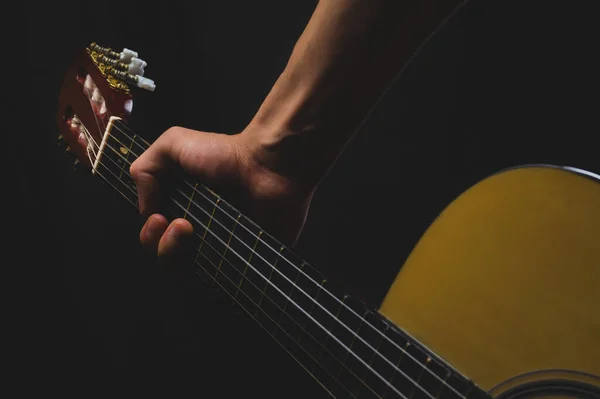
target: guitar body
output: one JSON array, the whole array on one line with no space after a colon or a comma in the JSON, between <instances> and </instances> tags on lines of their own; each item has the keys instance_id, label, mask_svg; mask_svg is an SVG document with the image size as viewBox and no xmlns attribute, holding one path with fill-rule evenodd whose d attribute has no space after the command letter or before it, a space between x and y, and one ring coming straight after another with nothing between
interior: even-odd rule
<instances>
[{"instance_id":1,"label":"guitar body","mask_svg":"<svg viewBox=\"0 0 600 399\"><path fill-rule=\"evenodd\" d=\"M598 397L600 384L600 306L600 177L574 169L549 166L526 166L507 170L487 178L465 192L444 210L426 232L405 263L382 303L380 312L495 397Z\"/></svg>"}]
</instances>

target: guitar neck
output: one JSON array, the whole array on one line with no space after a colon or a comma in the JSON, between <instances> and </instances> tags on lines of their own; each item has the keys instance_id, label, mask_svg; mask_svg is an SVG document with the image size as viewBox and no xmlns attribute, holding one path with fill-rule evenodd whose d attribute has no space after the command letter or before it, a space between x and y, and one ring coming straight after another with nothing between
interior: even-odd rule
<instances>
[{"instance_id":1,"label":"guitar neck","mask_svg":"<svg viewBox=\"0 0 600 399\"><path fill-rule=\"evenodd\" d=\"M471 382L376 311L329 280L207 187L203 185L182 180L171 191L163 213L172 218L186 218L195 229L193 264L197 271L223 290L319 382L334 397L347 397L452 398L488 397ZM117 118L111 118L93 166L93 173L100 176L129 202L137 208L137 193L134 182L129 173L130 165L150 144L133 132L125 122Z\"/></svg>"}]
</instances>

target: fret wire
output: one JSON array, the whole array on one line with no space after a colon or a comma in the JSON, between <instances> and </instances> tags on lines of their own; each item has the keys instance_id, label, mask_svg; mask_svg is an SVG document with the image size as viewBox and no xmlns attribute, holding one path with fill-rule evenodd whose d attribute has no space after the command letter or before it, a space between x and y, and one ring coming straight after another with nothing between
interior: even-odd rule
<instances>
[{"instance_id":1,"label":"fret wire","mask_svg":"<svg viewBox=\"0 0 600 399\"><path fill-rule=\"evenodd\" d=\"M131 151L133 144L133 140L135 140L135 134L129 146L125 157L125 161L121 170L119 177L120 180L124 171L123 166L124 168L127 163L128 165L128 157L131 152Z\"/></svg>"},{"instance_id":2,"label":"fret wire","mask_svg":"<svg viewBox=\"0 0 600 399\"><path fill-rule=\"evenodd\" d=\"M228 251L230 248L231 241L234 235L235 231L236 228L239 222L239 218L241 217L241 213L236 220L236 222L233 227L224 251L220 258L222 258L219 263L218 268L219 273L221 270L222 264ZM233 266L232 264L232 268L235 270L238 270ZM215 209L216 211L216 207L215 205ZM213 214L214 216L214 212L213 210ZM211 218L212 222L213 218ZM208 228L207 226L207 230L208 232Z\"/></svg>"},{"instance_id":3,"label":"fret wire","mask_svg":"<svg viewBox=\"0 0 600 399\"><path fill-rule=\"evenodd\" d=\"M123 193L115 186L105 177L97 170L96 169L96 173L110 185L120 194L130 203L135 207L138 205L133 202ZM99 166L104 166L106 170L106 168L104 165L100 164Z\"/></svg>"},{"instance_id":4,"label":"fret wire","mask_svg":"<svg viewBox=\"0 0 600 399\"><path fill-rule=\"evenodd\" d=\"M189 199L189 201L183 218L186 220L189 212L189 209L193 201L194 195L197 189L198 185L199 184L196 184ZM214 214L214 209L213 211L213 216Z\"/></svg>"},{"instance_id":5,"label":"fret wire","mask_svg":"<svg viewBox=\"0 0 600 399\"><path fill-rule=\"evenodd\" d=\"M376 351L379 351L380 348L382 343L383 343L383 336L381 336L376 346ZM375 351L372 355L370 360L368 364L371 366L373 365L373 361L375 360L376 356L375 357L376 353ZM366 379L368 374L368 369L365 369L364 376L363 374L363 379ZM362 327L362 322L360 326ZM388 328L386 325L386 329Z\"/></svg>"},{"instance_id":6,"label":"fret wire","mask_svg":"<svg viewBox=\"0 0 600 399\"><path fill-rule=\"evenodd\" d=\"M343 363L347 362L348 356L353 347L354 344L358 335L363 324L364 323L360 322L356 329L356 335L353 335L351 342L349 346L349 350L345 352L344 356ZM341 369L338 374L338 379L341 374ZM369 369L365 369L365 375L368 370ZM372 360L369 364L370 366L371 364ZM363 376L363 381L365 377ZM373 355L375 354L374 352Z\"/></svg>"},{"instance_id":7,"label":"fret wire","mask_svg":"<svg viewBox=\"0 0 600 399\"><path fill-rule=\"evenodd\" d=\"M312 302L310 309L308 311L309 316L315 308L315 303L318 302L319 294L320 294L322 285L325 284L326 280L323 280L321 285L319 287L315 296L314 300L316 301ZM306 320L302 327L304 329L306 326ZM301 337L300 338L299 336L298 341L300 341Z\"/></svg>"},{"instance_id":8,"label":"fret wire","mask_svg":"<svg viewBox=\"0 0 600 399\"><path fill-rule=\"evenodd\" d=\"M395 364L396 368L398 369L400 368L400 364L402 360L404 357L405 353L407 353L408 349L411 345L411 343L407 341L405 345L404 346L404 351L402 351L399 358ZM394 376L395 378L396 374L395 369L392 373L392 375L389 380L390 384L393 384ZM386 385L382 398L384 398L389 391L388 387Z\"/></svg>"},{"instance_id":9,"label":"fret wire","mask_svg":"<svg viewBox=\"0 0 600 399\"><path fill-rule=\"evenodd\" d=\"M124 197L133 205L137 208L138 206L135 202L130 199L125 193L118 188L118 182L116 186L112 183L110 181L107 177L100 174L97 167L96 172L118 192ZM115 177L117 177L115 173L108 168L104 163L100 162L99 162L98 166L100 167L101 166L107 171ZM123 186L128 187L132 194L136 199L137 201L137 192L133 190L129 187L125 185ZM119 180L119 182L123 182L121 181Z\"/></svg>"},{"instance_id":10,"label":"fret wire","mask_svg":"<svg viewBox=\"0 0 600 399\"><path fill-rule=\"evenodd\" d=\"M419 383L420 383L421 378L423 374L424 368L420 368L418 377L416 378L416 382ZM412 388L408 399L413 399L415 392L414 388ZM429 360L430 360L429 356L428 359Z\"/></svg>"},{"instance_id":11,"label":"fret wire","mask_svg":"<svg viewBox=\"0 0 600 399\"><path fill-rule=\"evenodd\" d=\"M399 349L402 350L402 348L392 341L390 338L386 337L389 341L391 343ZM436 378L443 382L445 382L443 380L429 370L426 371L428 371ZM451 385L447 387L451 389L455 392L460 396L463 397L462 395L455 390ZM419 388L425 392L428 396L432 396L421 387L419 385L418 388ZM393 365L389 360L384 357L381 357L385 360L393 366ZM376 331L380 333L376 328L371 325L372 328ZM352 309L348 308L350 311L354 313L359 317ZM412 355L411 355L407 353L405 354L412 358ZM284 257L283 257L289 264L289 260ZM143 148L140 144L136 143L141 148ZM298 267L294 265L290 263L293 267ZM340 300L334 297L338 302ZM402 373L401 369L396 371L398 371ZM340 305L344 305L342 301ZM116 127L120 130L118 126L114 126ZM339 323L343 325L344 327L344 323ZM366 344L370 347L370 346L367 342ZM231 217L231 214L227 216ZM312 280L312 278L308 277L308 278ZM417 360L417 364L421 364L418 362ZM329 313L326 309L323 310L325 310ZM185 182L188 184L190 183ZM370 323L366 323L369 324L370 326ZM143 137L142 140L144 140Z\"/></svg>"},{"instance_id":12,"label":"fret wire","mask_svg":"<svg viewBox=\"0 0 600 399\"><path fill-rule=\"evenodd\" d=\"M270 270L269 275L266 282L264 287L261 292L261 296L259 300L258 306L259 308L266 294L266 290L272 277L274 269L277 267L277 263L279 259L279 257L277 257L274 263L272 268ZM280 250L281 251L285 250L284 249L283 245Z\"/></svg>"},{"instance_id":13,"label":"fret wire","mask_svg":"<svg viewBox=\"0 0 600 399\"><path fill-rule=\"evenodd\" d=\"M292 289L288 297L288 299L285 303L284 305L283 312L280 316L279 321L280 324L281 322L281 318L287 309L288 304L291 302L292 302L292 296L295 290L297 281L300 275L299 273L298 273L292 285ZM302 265L301 268L303 267Z\"/></svg>"},{"instance_id":14,"label":"fret wire","mask_svg":"<svg viewBox=\"0 0 600 399\"><path fill-rule=\"evenodd\" d=\"M250 254L247 262L244 268L244 271L242 275L244 277L246 277L247 270L252 258L252 256L256 249L258 243L262 234L262 231L260 231ZM236 298L241 287L244 280L243 278L242 278L239 283L238 286L238 290L236 293Z\"/></svg>"},{"instance_id":15,"label":"fret wire","mask_svg":"<svg viewBox=\"0 0 600 399\"><path fill-rule=\"evenodd\" d=\"M444 384L441 384L439 390L438 388L438 392L436 394L436 399L439 399L446 385L449 385L448 380L451 375L452 374L448 371L447 371L444 378L443 377Z\"/></svg>"},{"instance_id":16,"label":"fret wire","mask_svg":"<svg viewBox=\"0 0 600 399\"><path fill-rule=\"evenodd\" d=\"M221 198L218 198L213 209L208 222L205 228L204 232L202 236L202 240L198 251L199 254L202 250L203 245L206 241L206 236L210 228L210 226L214 217L215 212L218 206L220 199Z\"/></svg>"},{"instance_id":17,"label":"fret wire","mask_svg":"<svg viewBox=\"0 0 600 399\"><path fill-rule=\"evenodd\" d=\"M126 187L131 191L131 187L123 181L123 175L124 171L129 178L131 176L124 170L130 163L128 158L131 152L131 148L133 145L133 141L130 141L129 146L122 142L113 135L108 135L106 145L108 147L116 154L120 157L122 161L121 165L117 162L108 154L106 154L107 158L116 165L119 169L119 176L116 178L119 180L119 184ZM121 148L119 148L120 153L112 146L110 144L108 140L112 139L119 144ZM125 156L122 155L125 149Z\"/></svg>"},{"instance_id":18,"label":"fret wire","mask_svg":"<svg viewBox=\"0 0 600 399\"><path fill-rule=\"evenodd\" d=\"M114 147L109 144L108 139L112 138L119 143L124 146L125 145L112 135L109 135L106 142L106 148L110 149L116 156L122 159L125 163L130 165L130 163L124 158L122 154L117 151ZM107 158L123 172L123 168L110 156L110 153L104 153L105 157ZM111 174L118 178L120 183L131 191L133 191L137 197L137 192L128 185L123 182L121 178L117 177L114 173ZM128 173L126 173L127 177L131 178L131 175ZM103 166L108 169L106 165ZM101 160L99 164L102 164Z\"/></svg>"},{"instance_id":19,"label":"fret wire","mask_svg":"<svg viewBox=\"0 0 600 399\"><path fill-rule=\"evenodd\" d=\"M331 328L330 326L328 329L328 330L331 334L331 331L333 328L335 324L336 319L340 318L339 317L340 312L342 308L342 306L340 305L335 315L335 319L332 322ZM325 343L328 344L329 340L331 335L327 335L326 340L325 338ZM348 296L349 295L344 295L343 300L342 298L342 303L345 301Z\"/></svg>"}]
</instances>

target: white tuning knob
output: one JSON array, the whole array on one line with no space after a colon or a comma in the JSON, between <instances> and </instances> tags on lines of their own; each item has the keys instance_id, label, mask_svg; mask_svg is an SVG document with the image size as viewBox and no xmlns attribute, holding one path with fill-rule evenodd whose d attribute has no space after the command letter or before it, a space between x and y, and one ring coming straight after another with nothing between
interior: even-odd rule
<instances>
[{"instance_id":1,"label":"white tuning knob","mask_svg":"<svg viewBox=\"0 0 600 399\"><path fill-rule=\"evenodd\" d=\"M132 57L130 61L129 66L128 72L133 75L137 75L142 76L144 75L144 69L147 65L148 64L144 61L138 58L134 57Z\"/></svg>"},{"instance_id":2,"label":"white tuning knob","mask_svg":"<svg viewBox=\"0 0 600 399\"><path fill-rule=\"evenodd\" d=\"M153 92L155 89L155 84L153 80L137 75L137 86L143 89L148 90Z\"/></svg>"},{"instance_id":3,"label":"white tuning knob","mask_svg":"<svg viewBox=\"0 0 600 399\"><path fill-rule=\"evenodd\" d=\"M120 54L119 61L126 63L130 63L128 62L134 57L138 58L138 53L132 50L125 48L124 48L122 52Z\"/></svg>"}]
</instances>

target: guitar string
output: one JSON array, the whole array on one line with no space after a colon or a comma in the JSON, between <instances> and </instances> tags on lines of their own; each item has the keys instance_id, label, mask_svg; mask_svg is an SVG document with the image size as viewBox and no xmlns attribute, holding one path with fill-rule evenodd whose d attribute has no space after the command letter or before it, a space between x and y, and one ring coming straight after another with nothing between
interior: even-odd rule
<instances>
[{"instance_id":1,"label":"guitar string","mask_svg":"<svg viewBox=\"0 0 600 399\"><path fill-rule=\"evenodd\" d=\"M421 364L421 362L379 330L356 312L304 272L292 262L283 256L254 233L243 225L242 225L249 233L284 260L314 283L319 288L330 296L341 305L345 307L364 323L369 326L390 343L418 364L425 370L444 385L462 398L465 398L459 392L431 370ZM339 321L339 323L347 329L352 334L353 334L394 368L406 377L423 391L431 397L431 395L405 374L393 363L360 337L350 328ZM113 124L113 126L129 140L143 150L146 150L118 126ZM190 198L184 193L177 189L178 191L199 209L208 215L208 213L198 204ZM205 194L198 190L188 182L184 182L194 189L194 193L200 194L207 200L214 204ZM240 239L236 237L242 244L252 251L266 263L272 265ZM316 302L317 306L318 305L332 317L336 319L329 311ZM234 221L235 218L223 210L226 215ZM150 145L143 137L136 135L148 145ZM115 137L111 136L122 145L124 144ZM224 229L230 232L217 220L216 222L220 224ZM136 153L132 151L135 157L140 157ZM314 301L311 296L305 293L310 299ZM124 124L132 133L134 132ZM288 279L294 285L292 281Z\"/></svg>"},{"instance_id":2,"label":"guitar string","mask_svg":"<svg viewBox=\"0 0 600 399\"><path fill-rule=\"evenodd\" d=\"M347 370L368 389L376 395L379 396L369 385L343 362L338 358L311 334L307 331L305 327L288 314L270 297L265 292L261 296L266 298L301 329L304 333L310 337L324 350L343 367ZM243 280L248 282L259 291L263 291L244 274L237 269L225 255L221 255L217 249L211 244L205 240L198 233L194 234L199 238L217 254L220 258L226 262L240 275ZM239 290L259 309L293 340L290 334L276 321L272 319L264 309L260 308L260 305L252 300L249 295L240 289ZM137 198L137 192L130 187L101 161L99 161L99 165L101 165L121 183ZM233 284L236 284L222 271L203 253L197 248L193 248L200 254L219 272ZM110 183L113 188L126 198L137 208L137 205L132 201L120 190L116 187L104 176L98 172L103 179ZM315 359L307 350L298 343L296 344L326 371L326 368ZM108 156L108 158L113 164L120 168L122 167ZM115 148L108 144L105 148L109 148L116 153ZM174 211L170 210L174 217L179 217ZM351 394L351 392L338 381L338 384L342 386ZM327 371L332 378L337 381L337 378ZM195 263L202 268L202 265L194 259ZM199 222L203 228L207 226ZM180 206L174 199L173 202ZM293 302L290 297L289 301Z\"/></svg>"},{"instance_id":3,"label":"guitar string","mask_svg":"<svg viewBox=\"0 0 600 399\"><path fill-rule=\"evenodd\" d=\"M313 299L310 295L306 294L300 287L299 291L306 295L308 298L320 307L327 313L336 321L341 325L347 329L350 333L354 335L354 338L357 338L358 338L376 354L386 361L397 371L406 377L413 385L421 390L427 395L431 398L433 398L433 396L411 378L407 375L401 370L399 369L378 351L365 341L357 334L333 315L319 303ZM332 335L335 340L347 349L349 353L352 353L354 357L355 357L369 369L374 373L381 379L390 387L395 390L395 388L386 380L375 372L370 365L371 364L373 359L370 360L372 361L368 364L362 359L353 352L352 350L342 343L334 336L327 330L313 319L312 316L294 302L289 298L291 302L316 323L324 330L330 335ZM454 390L452 387L447 384L445 380L443 380L430 370L425 367L422 366L417 360L417 362L421 367L429 372L433 375L445 385L453 389ZM232 250L233 254L234 253L241 259L245 262L258 274L263 278L265 278L262 274L257 271L254 267L247 262L240 256L234 251ZM135 143L135 139L130 137L122 130L118 127L119 126L114 125L124 136L131 140L131 143ZM130 163L127 159L123 158L121 154L118 153L115 149L111 147L112 152L113 151L125 161L126 163L130 165ZM275 270L285 278L295 287L297 286L290 280L280 272L276 269ZM256 252L251 248L247 246L242 240L237 237L236 237L241 243L253 252ZM202 211L208 215L209 214L197 204L194 201L194 205L197 207ZM256 253L266 264L272 267L274 267L268 263L260 254ZM174 201L179 207L187 213L187 209L186 209L180 204L175 201ZM325 291L330 294L333 298L338 299L330 293L320 285L317 286L321 289ZM356 315L364 322L370 325L370 323L369 323L354 312L352 312ZM218 223L218 224L222 226L225 230L231 233L233 233L229 231L217 220L214 221ZM379 332L382 336L383 337L388 338L378 330L371 326L375 331ZM249 230L246 227L246 230L247 230L258 239L260 239L259 237L254 234ZM185 198L189 199L185 193L183 193L179 190L178 190ZM300 271L302 270L300 269L299 269L292 263L288 260L288 264L289 263L293 266ZM197 191L194 186L194 190L199 193L203 196L208 199L204 194L198 191ZM122 145L123 145L123 143L119 141L116 137L113 136L114 139ZM416 361L409 353L403 350L401 351L404 352ZM191 215L196 221L202 225L197 219L194 215ZM139 147L143 149L139 143L136 143ZM139 156L132 151L135 157ZM128 202L130 202L135 206L137 207L137 205L130 201ZM224 212L225 213L231 218L232 217L228 213ZM103 165L106 169L110 171L105 165ZM278 288L279 287L275 287L277 290L281 292ZM341 304L346 305L343 303L338 300ZM221 241L216 235L214 236ZM354 342L354 339L353 339L351 346ZM99 125L97 119L96 121L98 125ZM351 311L353 309L347 308ZM129 176L128 172L126 174ZM212 231L210 232L214 235ZM278 254L281 258L282 256ZM134 137L138 137L140 136L136 136ZM245 229L245 226L241 225L244 227ZM267 246L269 245L265 243ZM282 293L284 296L286 295ZM394 342L392 341L390 340L390 342ZM463 396L461 395L459 394L459 396ZM228 244L224 244L227 245L228 247ZM402 348L397 347L400 349ZM100 128L99 126L97 127ZM136 194L135 192L134 195ZM270 246L269 247L272 249Z\"/></svg>"},{"instance_id":4,"label":"guitar string","mask_svg":"<svg viewBox=\"0 0 600 399\"><path fill-rule=\"evenodd\" d=\"M276 338L276 332L272 333L261 323L256 318L249 310L240 303L238 299L228 292L222 284L218 282L217 278L210 273L195 260L201 270L220 287L234 301L261 327L303 368L304 368L311 377L328 393L334 398L336 397L325 384L324 384L315 376L313 372L306 367L280 340ZM138 205L134 203L97 170L96 172L101 177L126 199L135 206ZM294 340L292 338L289 334L274 321L277 327L281 330L309 356L313 357ZM326 370L316 359L315 362L325 370ZM338 382L339 385L347 391L346 387ZM263 313L272 320L266 313L263 309ZM196 274L200 275L200 271L196 270ZM353 398L357 397L350 393ZM227 278L222 271L221 274ZM212 262L208 261L213 265ZM219 271L217 267L217 272Z\"/></svg>"},{"instance_id":5,"label":"guitar string","mask_svg":"<svg viewBox=\"0 0 600 399\"><path fill-rule=\"evenodd\" d=\"M443 379L423 365L414 357L403 348L398 345L386 335L357 313L325 288L292 262L282 255L263 240L242 224L242 227L263 244L274 252L278 257L283 259L298 271L298 273L301 273L316 285L319 290L323 291L347 309L357 317L362 324L366 324L379 334L384 339L385 339L403 353L403 355L406 355L427 371L439 381L460 396L463 396L451 386ZM359 338L367 346L376 353L390 365L410 380L415 385L431 397L424 389L407 375L400 370L397 366L384 356L380 354L378 350L373 347L369 344L351 329L339 320L320 304L309 295L304 292L301 288L300 291L308 297L335 320L336 320L352 334ZM118 126L114 124L112 125L129 140L145 152L145 149ZM184 193L177 189L182 195L208 216L210 216L204 209ZM185 180L183 181L197 193L201 195L212 204L213 202L202 192ZM236 237L240 242L258 256L268 265L273 267L269 262L240 239ZM126 123L122 126L128 129L135 137L139 137L150 147L150 143L142 137L135 134ZM221 208L223 212L231 219L237 222L235 218L223 209ZM214 220L229 233L232 233L219 222ZM294 287L297 285L282 274ZM112 137L122 145L127 147L114 136ZM136 158L140 156L134 152L130 150ZM115 151L125 162L130 163ZM91 106L91 98L88 97ZM99 124L97 118L96 119L97 126ZM187 210L183 210L187 213Z\"/></svg>"},{"instance_id":6,"label":"guitar string","mask_svg":"<svg viewBox=\"0 0 600 399\"><path fill-rule=\"evenodd\" d=\"M373 367L354 352L354 351L342 342L328 329L314 319L315 318L294 301L272 282L256 269L247 261L222 240L213 232L209 229L192 214L189 214L195 221L209 232L224 245L234 254L276 290L317 325L321 329L332 338L349 353L351 354L369 370L390 388L403 398L408 399L400 392L385 378L372 368ZM421 390L432 399L437 399L428 392L405 373L401 370L391 363L396 370L412 383L414 387ZM334 321L336 321L341 325L349 330L356 338L361 338L354 331L350 329L338 319L335 316L331 315ZM314 300L310 295L306 294L303 290L288 279L293 286L305 295L316 304L322 307L319 303ZM107 143L108 147L129 164L129 162L119 153ZM183 210L186 211L186 208L171 198L174 203ZM374 353L386 360L379 352L367 344L372 349ZM287 279L281 272L265 261L268 265ZM124 184L122 180L118 178L119 181ZM216 219L215 222L219 223ZM126 172L129 177L130 175Z\"/></svg>"},{"instance_id":7,"label":"guitar string","mask_svg":"<svg viewBox=\"0 0 600 399\"><path fill-rule=\"evenodd\" d=\"M259 307L259 305L250 298L249 295L240 289L237 290L240 291L249 299L251 303L259 309L278 327L299 347L319 366L339 385L344 389L352 396L352 392L349 391L347 387L338 380L340 373L337 377L333 375L316 359L303 347L301 346L299 342L295 341L291 335L282 327L274 320L269 316L265 310ZM298 326L321 347L328 353L332 356L331 357L352 374L364 386L372 392L379 397L379 395L360 377L355 373L343 362L335 356L325 347L321 343L316 340L312 334L308 333L309 332L288 314L283 313ZM110 168L100 161L97 163L102 166L116 178L121 183L131 191L134 196L137 196L137 192L130 187L117 176ZM126 195L119 189L112 184L109 179L102 174L98 171L96 172L106 181L117 191L133 205L137 208L137 204L136 204ZM255 287L259 289L248 277L242 274L231 263L227 258L223 258L229 265L247 281ZM198 252L209 262L217 269L217 273L221 272L224 277L233 284L235 283L227 276L221 271L216 266L203 252ZM268 295L264 295L269 300L279 309L283 311L280 306L275 303ZM120 155L116 150L116 149L108 144L105 148L109 148L118 155ZM115 162L112 158L108 157L110 161L122 170L122 167ZM196 259L194 259L195 263L203 269L206 273L210 275L202 266ZM318 378L314 375L314 371L307 370L313 377L318 380ZM218 252L210 243L204 242L209 246L217 253ZM274 337L273 337L281 346L285 346ZM179 207L183 208L180 204L173 200ZM293 356L301 365L302 367L306 369L298 360ZM227 292L227 291L220 283L219 285ZM171 211L176 218L178 216L172 211ZM254 317L258 324L262 324ZM204 227L206 227L200 221L199 223ZM198 237L202 239L201 235L197 235ZM213 280L218 283L215 277ZM237 300L235 301L243 307ZM293 302L290 297L289 301ZM220 254L219 257L223 257ZM323 385L320 381L318 382ZM284 296L286 295L282 293ZM247 311L246 309L243 310Z\"/></svg>"}]
</instances>

